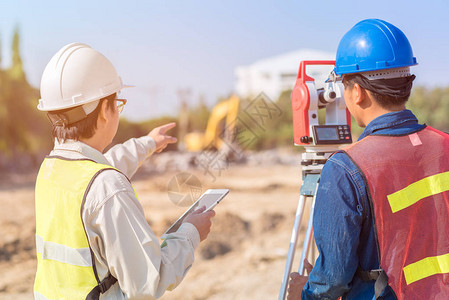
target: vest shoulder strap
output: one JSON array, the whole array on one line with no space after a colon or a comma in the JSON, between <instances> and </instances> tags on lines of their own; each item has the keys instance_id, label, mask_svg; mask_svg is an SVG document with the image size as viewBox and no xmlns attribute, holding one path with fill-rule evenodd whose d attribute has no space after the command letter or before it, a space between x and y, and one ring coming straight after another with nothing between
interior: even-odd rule
<instances>
[{"instance_id":1,"label":"vest shoulder strap","mask_svg":"<svg viewBox=\"0 0 449 300\"><path fill-rule=\"evenodd\" d=\"M114 277L109 272L109 275L102 280L97 286L93 288L89 294L87 295L86 300L98 300L101 294L105 293L109 288L117 282L117 279Z\"/></svg>"},{"instance_id":2,"label":"vest shoulder strap","mask_svg":"<svg viewBox=\"0 0 449 300\"><path fill-rule=\"evenodd\" d=\"M107 276L100 282L97 271L93 252L90 245L90 242L88 241L92 259L92 264L94 272L95 277L98 283L98 285L93 288L89 293L86 298L86 300L99 300L100 294L104 294L108 290L118 281L111 273ZM102 172L106 170L115 170L118 172L123 174L129 180L126 175L117 169L109 166L103 165L104 168L102 168L98 171L95 174L90 181L87 188L83 198L81 207L80 212L84 230L87 238L87 233L82 215L84 210L84 206L86 199L87 194L90 189L93 182L98 175Z\"/></svg>"}]
</instances>

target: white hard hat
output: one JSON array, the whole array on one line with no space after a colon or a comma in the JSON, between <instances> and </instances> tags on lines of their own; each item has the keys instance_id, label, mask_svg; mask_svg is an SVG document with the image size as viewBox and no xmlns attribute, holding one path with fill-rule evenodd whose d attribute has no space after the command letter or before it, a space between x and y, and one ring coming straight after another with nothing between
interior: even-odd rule
<instances>
[{"instance_id":1,"label":"white hard hat","mask_svg":"<svg viewBox=\"0 0 449 300\"><path fill-rule=\"evenodd\" d=\"M52 111L70 108L82 105L86 114L88 114L96 108L100 99L118 92L122 89L130 86L125 86L111 62L103 55L86 44L78 43L73 43L63 47L55 54L47 65L42 75L40 92L41 96L37 108L42 111Z\"/></svg>"}]
</instances>

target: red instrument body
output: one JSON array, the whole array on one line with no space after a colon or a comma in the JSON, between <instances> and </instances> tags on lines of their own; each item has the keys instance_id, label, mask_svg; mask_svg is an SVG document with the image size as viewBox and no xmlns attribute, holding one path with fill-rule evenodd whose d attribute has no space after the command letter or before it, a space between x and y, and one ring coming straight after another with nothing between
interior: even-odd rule
<instances>
[{"instance_id":1,"label":"red instrument body","mask_svg":"<svg viewBox=\"0 0 449 300\"><path fill-rule=\"evenodd\" d=\"M309 115L310 117L311 94L309 88L314 87L315 79L306 74L306 67L310 65L335 65L335 60L321 60L317 61L301 61L300 64L296 82L292 94L293 127L294 139L294 143L297 145L308 145L310 144L301 142L301 137L310 137L310 124ZM349 112L346 107L346 124L350 126L351 124L351 118ZM313 121L318 123L318 111L316 111L316 120ZM313 111L312 116L315 115ZM318 101L316 98L314 101Z\"/></svg>"}]
</instances>

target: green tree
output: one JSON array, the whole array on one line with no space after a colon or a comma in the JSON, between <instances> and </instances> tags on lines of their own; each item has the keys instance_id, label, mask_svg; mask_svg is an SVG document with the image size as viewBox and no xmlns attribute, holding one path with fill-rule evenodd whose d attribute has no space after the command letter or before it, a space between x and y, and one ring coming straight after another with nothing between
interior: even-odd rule
<instances>
[{"instance_id":1,"label":"green tree","mask_svg":"<svg viewBox=\"0 0 449 300\"><path fill-rule=\"evenodd\" d=\"M25 81L26 79L22 61L20 53L20 39L19 28L17 25L14 31L12 45L12 63L11 67L9 71L11 78L16 80Z\"/></svg>"},{"instance_id":2,"label":"green tree","mask_svg":"<svg viewBox=\"0 0 449 300\"><path fill-rule=\"evenodd\" d=\"M0 75L1 84L0 95L0 128L1 132L0 151L8 155L15 155L19 153L32 153L41 148L43 141L42 136L46 134L42 130L49 129L48 122L44 115L38 112L35 106L36 101L39 96L38 91L29 85L26 80L18 80L11 77L8 72L2 71Z\"/></svg>"},{"instance_id":3,"label":"green tree","mask_svg":"<svg viewBox=\"0 0 449 300\"><path fill-rule=\"evenodd\" d=\"M14 34L12 47L13 51L12 62L12 66L6 70L0 69L0 157L7 158L7 160L12 166L19 165L21 161L31 161L22 159L25 157L31 158L36 162L38 156L43 156L50 148L52 143L50 126L45 114L39 113L36 107L39 92L28 83L23 68L20 53L20 38L18 28L16 28Z\"/></svg>"},{"instance_id":4,"label":"green tree","mask_svg":"<svg viewBox=\"0 0 449 300\"><path fill-rule=\"evenodd\" d=\"M249 145L245 145L246 149L255 150L271 149L286 146L293 146L293 137L291 96L291 90L285 90L274 102L280 112L276 111L271 117L264 118L264 129L259 129L257 124L250 118L245 110L252 105L251 102L256 100L252 98L246 99L242 99L239 112L238 120L243 122L243 124L238 124L239 128L244 131L248 130L253 131L256 136L256 140Z\"/></svg>"},{"instance_id":5,"label":"green tree","mask_svg":"<svg viewBox=\"0 0 449 300\"><path fill-rule=\"evenodd\" d=\"M407 107L413 111L421 123L425 123L442 131L449 132L449 118L447 117L449 110L449 87L441 88L443 87L438 87L431 89L423 87L415 87L409 100Z\"/></svg>"}]
</instances>

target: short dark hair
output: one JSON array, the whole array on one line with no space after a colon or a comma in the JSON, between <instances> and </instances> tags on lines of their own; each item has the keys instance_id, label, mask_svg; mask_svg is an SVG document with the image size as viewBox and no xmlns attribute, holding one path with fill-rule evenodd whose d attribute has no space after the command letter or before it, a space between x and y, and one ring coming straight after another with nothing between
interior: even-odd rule
<instances>
[{"instance_id":1,"label":"short dark hair","mask_svg":"<svg viewBox=\"0 0 449 300\"><path fill-rule=\"evenodd\" d=\"M410 94L414 77L414 75L408 76L410 77L400 78L384 79L370 80L360 74L351 74L349 75L345 75L343 81L345 88L353 88L355 83L357 83L366 90L368 90L374 99L381 107L386 108L403 105L408 101ZM393 91L393 93L384 92L384 86L386 90ZM403 80L404 82L397 85L398 80Z\"/></svg>"},{"instance_id":2,"label":"short dark hair","mask_svg":"<svg viewBox=\"0 0 449 300\"><path fill-rule=\"evenodd\" d=\"M113 110L115 105L115 101L110 101L116 99L116 94L113 94L104 98L100 99L99 103L93 112L89 114L83 119L79 121L69 125L63 124L53 124L52 134L60 143L70 139L78 141L81 138L89 138L93 136L97 127L97 122L99 113L103 102L107 100L107 109ZM72 108L61 110L50 112L57 114L66 112Z\"/></svg>"}]
</instances>

